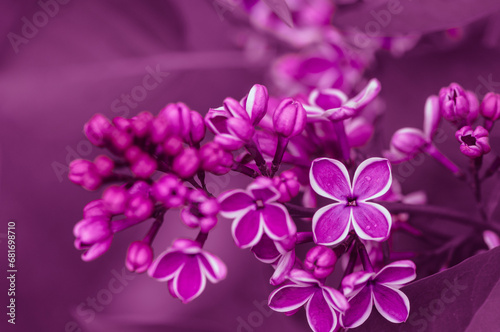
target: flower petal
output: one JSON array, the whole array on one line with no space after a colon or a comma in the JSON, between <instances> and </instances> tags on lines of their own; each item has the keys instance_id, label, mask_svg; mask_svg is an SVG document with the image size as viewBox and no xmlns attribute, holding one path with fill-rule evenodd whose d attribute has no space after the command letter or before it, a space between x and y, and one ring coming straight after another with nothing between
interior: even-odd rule
<instances>
[{"instance_id":1,"label":"flower petal","mask_svg":"<svg viewBox=\"0 0 500 332\"><path fill-rule=\"evenodd\" d=\"M173 289L178 298L180 299L185 303L189 302L200 295L203 291L205 287L206 283L205 277L203 276L197 256L188 256L185 263L180 272L175 275L173 285Z\"/></svg>"},{"instance_id":2,"label":"flower petal","mask_svg":"<svg viewBox=\"0 0 500 332\"><path fill-rule=\"evenodd\" d=\"M409 301L406 295L402 291L395 289L390 288L376 283L373 287L373 294L375 305L380 314L389 321L395 323L399 323L404 322L408 318L410 307Z\"/></svg>"},{"instance_id":3,"label":"flower petal","mask_svg":"<svg viewBox=\"0 0 500 332\"><path fill-rule=\"evenodd\" d=\"M251 188L250 190L255 200L260 200L265 203L271 201L275 201L280 198L280 193L272 187L268 187L266 188Z\"/></svg>"},{"instance_id":4,"label":"flower petal","mask_svg":"<svg viewBox=\"0 0 500 332\"><path fill-rule=\"evenodd\" d=\"M148 274L152 277L164 281L172 278L183 265L185 264L187 256L183 253L178 251L167 251L158 257L153 263L149 269Z\"/></svg>"},{"instance_id":5,"label":"flower petal","mask_svg":"<svg viewBox=\"0 0 500 332\"><path fill-rule=\"evenodd\" d=\"M102 255L110 248L113 236L110 236L109 238L101 242L96 243L94 244L87 250L81 255L82 260L85 261L90 261L95 259L101 256Z\"/></svg>"},{"instance_id":6,"label":"flower petal","mask_svg":"<svg viewBox=\"0 0 500 332\"><path fill-rule=\"evenodd\" d=\"M254 210L250 210L242 216L234 220L232 226L232 234L237 246L243 249L249 247L256 245L261 238L263 233L263 229L261 221L261 213Z\"/></svg>"},{"instance_id":7,"label":"flower petal","mask_svg":"<svg viewBox=\"0 0 500 332\"><path fill-rule=\"evenodd\" d=\"M342 312L346 311L349 307L348 301L347 300L344 295L335 289L331 288L332 287L323 286L322 288L324 297L329 304L329 305L333 307L340 312Z\"/></svg>"},{"instance_id":8,"label":"flower petal","mask_svg":"<svg viewBox=\"0 0 500 332\"><path fill-rule=\"evenodd\" d=\"M358 206L353 208L352 209L352 224L358 236L364 240L381 241L387 238L389 234L392 222L391 216L388 210L384 207L378 204L367 202L358 202Z\"/></svg>"},{"instance_id":9,"label":"flower petal","mask_svg":"<svg viewBox=\"0 0 500 332\"><path fill-rule=\"evenodd\" d=\"M312 229L315 243L325 245L334 245L343 241L346 237L349 231L351 223L350 222L352 215L352 208L346 207L344 203L334 203L326 206L318 210L313 217Z\"/></svg>"},{"instance_id":10,"label":"flower petal","mask_svg":"<svg viewBox=\"0 0 500 332\"><path fill-rule=\"evenodd\" d=\"M392 286L405 284L415 279L416 275L415 269L416 269L415 263L409 260L404 260L400 261L397 261L387 265L379 271L374 279L378 283L384 285L390 285Z\"/></svg>"},{"instance_id":11,"label":"flower petal","mask_svg":"<svg viewBox=\"0 0 500 332\"><path fill-rule=\"evenodd\" d=\"M375 99L378 95L381 89L381 83L376 79L372 79L368 82L367 86L354 97L346 102L343 107L353 108L351 109L359 110Z\"/></svg>"},{"instance_id":12,"label":"flower petal","mask_svg":"<svg viewBox=\"0 0 500 332\"><path fill-rule=\"evenodd\" d=\"M299 308L307 302L313 295L316 289L316 288L309 285L286 285L277 289L270 294L268 303L270 308L276 311L281 312L287 312L295 310Z\"/></svg>"},{"instance_id":13,"label":"flower petal","mask_svg":"<svg viewBox=\"0 0 500 332\"><path fill-rule=\"evenodd\" d=\"M201 266L205 275L212 283L216 283L222 280L226 277L227 273L227 268L223 261L218 257L206 251L202 251L201 254L197 255Z\"/></svg>"},{"instance_id":14,"label":"flower petal","mask_svg":"<svg viewBox=\"0 0 500 332\"><path fill-rule=\"evenodd\" d=\"M254 254L256 258L262 262L269 264L274 262L281 255L276 246L273 240L272 240L265 234L263 234L260 241L251 249Z\"/></svg>"},{"instance_id":15,"label":"flower petal","mask_svg":"<svg viewBox=\"0 0 500 332\"><path fill-rule=\"evenodd\" d=\"M288 236L296 234L296 227L288 212L284 206L280 204L268 203L260 210L264 228L266 234L272 239L277 241L282 240Z\"/></svg>"},{"instance_id":16,"label":"flower petal","mask_svg":"<svg viewBox=\"0 0 500 332\"><path fill-rule=\"evenodd\" d=\"M292 269L295 263L295 251L293 248L291 251L286 253L281 256L278 262L274 272L270 280L270 284L274 285L278 285L284 282L289 273Z\"/></svg>"},{"instance_id":17,"label":"flower petal","mask_svg":"<svg viewBox=\"0 0 500 332\"><path fill-rule=\"evenodd\" d=\"M358 271L348 275L343 278L342 283L342 288L344 295L351 298L357 294L362 288L366 286L367 282L376 274L372 272Z\"/></svg>"},{"instance_id":18,"label":"flower petal","mask_svg":"<svg viewBox=\"0 0 500 332\"><path fill-rule=\"evenodd\" d=\"M384 158L369 158L361 163L356 170L353 181L353 195L359 200L369 200L381 196L390 188L392 181L390 162Z\"/></svg>"},{"instance_id":19,"label":"flower petal","mask_svg":"<svg viewBox=\"0 0 500 332\"><path fill-rule=\"evenodd\" d=\"M425 104L424 113L424 124L423 128L425 137L429 140L431 140L439 124L441 117L440 109L439 104L439 100L438 96L433 95L428 97Z\"/></svg>"},{"instance_id":20,"label":"flower petal","mask_svg":"<svg viewBox=\"0 0 500 332\"><path fill-rule=\"evenodd\" d=\"M347 328L354 328L359 326L367 320L371 313L373 304L373 300L372 293L370 287L364 287L353 297L349 301L349 307L344 314L340 316L341 325Z\"/></svg>"},{"instance_id":21,"label":"flower petal","mask_svg":"<svg viewBox=\"0 0 500 332\"><path fill-rule=\"evenodd\" d=\"M350 182L349 175L345 166L340 161L327 158L318 158L313 161L310 172L310 179L311 185L314 191L321 196L340 201L346 201L351 194Z\"/></svg>"},{"instance_id":22,"label":"flower petal","mask_svg":"<svg viewBox=\"0 0 500 332\"><path fill-rule=\"evenodd\" d=\"M227 218L234 218L240 216L242 213L244 211L255 205L253 198L245 191L240 189L236 189L227 192L221 195L218 199L220 206L220 214Z\"/></svg>"},{"instance_id":23,"label":"flower petal","mask_svg":"<svg viewBox=\"0 0 500 332\"><path fill-rule=\"evenodd\" d=\"M322 290L318 289L311 298L306 305L306 312L307 318L309 325L314 332L323 332L327 331L331 332L334 331L337 326L338 322L337 315L329 305L323 296Z\"/></svg>"}]
</instances>

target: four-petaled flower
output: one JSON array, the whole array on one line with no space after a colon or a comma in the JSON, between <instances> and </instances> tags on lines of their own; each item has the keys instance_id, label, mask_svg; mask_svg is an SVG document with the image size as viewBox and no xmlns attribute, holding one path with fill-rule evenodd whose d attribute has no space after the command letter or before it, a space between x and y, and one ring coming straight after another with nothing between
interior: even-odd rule
<instances>
[{"instance_id":1,"label":"four-petaled flower","mask_svg":"<svg viewBox=\"0 0 500 332\"><path fill-rule=\"evenodd\" d=\"M481 126L477 126L474 130L469 126L465 126L457 131L455 135L457 139L461 144L460 149L463 154L471 158L476 158L488 153L492 150L489 144L489 133L486 129Z\"/></svg>"},{"instance_id":2,"label":"four-petaled flower","mask_svg":"<svg viewBox=\"0 0 500 332\"><path fill-rule=\"evenodd\" d=\"M283 312L290 315L296 312L304 304L309 325L314 332L331 332L335 331L339 328L338 317L341 313L347 310L349 306L347 300L341 293L334 289L324 285L307 272L302 270L295 269L290 272L290 277L291 283L285 285L277 289L270 294L269 301L269 307L274 310L279 312Z\"/></svg>"},{"instance_id":3,"label":"four-petaled flower","mask_svg":"<svg viewBox=\"0 0 500 332\"><path fill-rule=\"evenodd\" d=\"M354 328L359 326L367 320L371 313L374 304L381 315L389 321L395 323L402 323L408 318L410 307L409 301L407 297L399 288L405 284L415 279L415 264L411 261L405 260L391 263L383 268L377 273L371 272L360 271L349 275L343 279L342 283L344 294L348 297L350 306L341 317L341 325L347 328Z\"/></svg>"},{"instance_id":4,"label":"four-petaled flower","mask_svg":"<svg viewBox=\"0 0 500 332\"><path fill-rule=\"evenodd\" d=\"M158 257L150 267L148 272L151 277L168 282L169 290L172 296L178 298L185 303L192 301L202 293L206 285L206 277L213 283L217 283L226 277L227 269L224 263L216 256L202 249L199 243L195 241L187 239L178 239L173 242L172 247L167 250Z\"/></svg>"},{"instance_id":5,"label":"four-petaled flower","mask_svg":"<svg viewBox=\"0 0 500 332\"><path fill-rule=\"evenodd\" d=\"M313 161L310 172L310 180L313 190L321 196L339 201L319 209L314 215L312 224L314 240L317 244L330 245L338 244L344 240L352 226L359 237L365 240L382 241L389 235L391 224L391 216L388 210L379 204L372 203L366 201L383 195L390 188L392 181L390 164L387 159L379 158L371 158L362 162L356 170L352 186L346 167L336 159L320 158Z\"/></svg>"},{"instance_id":6,"label":"four-petaled flower","mask_svg":"<svg viewBox=\"0 0 500 332\"><path fill-rule=\"evenodd\" d=\"M244 190L238 189L227 192L219 196L220 210L221 215L227 218L235 218L232 227L232 231L233 237L237 245L241 248L246 248L251 247L257 244L265 233L270 238L275 241L281 241L290 236L293 236L296 232L296 227L288 212L285 207L277 202L281 196L280 194L274 187L271 179L261 177L257 179Z\"/></svg>"}]
</instances>

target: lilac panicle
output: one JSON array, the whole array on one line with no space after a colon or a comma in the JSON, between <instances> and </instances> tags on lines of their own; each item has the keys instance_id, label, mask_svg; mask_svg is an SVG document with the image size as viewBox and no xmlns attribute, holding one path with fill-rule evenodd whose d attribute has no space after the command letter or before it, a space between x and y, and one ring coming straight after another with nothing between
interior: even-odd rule
<instances>
[{"instance_id":1,"label":"lilac panicle","mask_svg":"<svg viewBox=\"0 0 500 332\"><path fill-rule=\"evenodd\" d=\"M125 264L128 270L132 272L142 273L147 271L153 260L153 250L150 245L142 241L136 241L131 243L128 249Z\"/></svg>"},{"instance_id":2,"label":"lilac panicle","mask_svg":"<svg viewBox=\"0 0 500 332\"><path fill-rule=\"evenodd\" d=\"M148 270L148 274L152 277L168 283L170 293L173 297L178 298L183 302L187 303L193 300L201 294L205 288L207 278L213 283L217 283L225 278L227 273L227 269L224 263L216 256L202 249L198 242L187 239L178 239L173 242L172 247L168 249L157 257Z\"/></svg>"},{"instance_id":3,"label":"lilac panicle","mask_svg":"<svg viewBox=\"0 0 500 332\"><path fill-rule=\"evenodd\" d=\"M290 138L299 135L304 130L306 122L306 113L301 103L290 98L286 98L279 104L274 112L273 117L273 123L275 132L285 138Z\"/></svg>"},{"instance_id":4,"label":"lilac panicle","mask_svg":"<svg viewBox=\"0 0 500 332\"><path fill-rule=\"evenodd\" d=\"M371 313L373 304L382 316L389 321L393 323L402 323L408 319L410 308L410 304L407 297L399 288L405 284L415 279L415 264L411 261L406 260L404 261L397 261L386 266L377 273L361 271L346 276L342 281L343 291L349 301L349 308L341 316L341 325L347 328L354 328L359 326L367 320Z\"/></svg>"},{"instance_id":5,"label":"lilac panicle","mask_svg":"<svg viewBox=\"0 0 500 332\"><path fill-rule=\"evenodd\" d=\"M335 331L338 329L339 315L349 308L347 301L341 293L334 289L323 284L306 271L295 269L290 272L290 283L287 283L273 291L269 297L268 303L270 308L276 311L289 315L297 312L300 307L305 306L307 320L310 327L314 332Z\"/></svg>"},{"instance_id":6,"label":"lilac panicle","mask_svg":"<svg viewBox=\"0 0 500 332\"><path fill-rule=\"evenodd\" d=\"M336 245L344 240L352 227L358 236L364 240L381 241L387 238L390 231L392 220L390 213L385 207L367 201L381 196L390 189L392 178L390 164L387 159L379 158L371 158L362 162L356 170L352 185L346 168L339 160L324 158L319 158L313 161L310 171L310 180L313 190L318 194L324 197L338 201L320 209L314 214L312 227L315 243L325 245Z\"/></svg>"},{"instance_id":7,"label":"lilac panicle","mask_svg":"<svg viewBox=\"0 0 500 332\"><path fill-rule=\"evenodd\" d=\"M295 234L296 227L286 208L277 202L280 197L279 192L273 187L271 179L261 177L258 178L244 190L238 189L229 191L219 196L220 212L223 217L234 219L232 226L232 231L233 237L237 245L241 248L247 248L256 245L260 240L263 234L267 234L270 238L276 241L280 241Z\"/></svg>"},{"instance_id":8,"label":"lilac panicle","mask_svg":"<svg viewBox=\"0 0 500 332\"><path fill-rule=\"evenodd\" d=\"M491 148L489 144L489 133L486 129L481 126L477 126L474 130L469 126L464 126L457 131L455 135L457 139L461 144L460 149L463 154L471 158L477 158L482 156L490 152Z\"/></svg>"}]
</instances>

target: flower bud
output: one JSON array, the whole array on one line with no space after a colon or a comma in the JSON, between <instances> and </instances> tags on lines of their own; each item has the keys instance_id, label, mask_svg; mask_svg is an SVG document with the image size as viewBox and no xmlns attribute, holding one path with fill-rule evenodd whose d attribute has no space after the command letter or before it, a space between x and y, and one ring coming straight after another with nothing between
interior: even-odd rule
<instances>
[{"instance_id":1,"label":"flower bud","mask_svg":"<svg viewBox=\"0 0 500 332\"><path fill-rule=\"evenodd\" d=\"M481 126L477 126L474 131L470 126L465 126L457 131L455 135L457 139L461 144L460 149L463 154L471 158L476 158L488 153L492 150L489 144L489 138L488 140L489 133L486 129Z\"/></svg>"},{"instance_id":2,"label":"flower bud","mask_svg":"<svg viewBox=\"0 0 500 332\"><path fill-rule=\"evenodd\" d=\"M420 130L412 128L402 128L395 132L392 137L391 142L391 146L395 148L396 150L409 156L413 156L420 152L423 147L428 144L428 142L423 134Z\"/></svg>"},{"instance_id":3,"label":"flower bud","mask_svg":"<svg viewBox=\"0 0 500 332\"><path fill-rule=\"evenodd\" d=\"M124 212L126 208L128 199L128 193L123 187L119 186L110 186L103 192L102 199L104 203L104 207L111 213L116 215Z\"/></svg>"},{"instance_id":4,"label":"flower bud","mask_svg":"<svg viewBox=\"0 0 500 332\"><path fill-rule=\"evenodd\" d=\"M184 150L177 156L175 158L172 165L172 169L179 177L184 178L189 178L196 174L199 168L200 164L200 159L198 155L198 151L192 148L188 148Z\"/></svg>"},{"instance_id":5,"label":"flower bud","mask_svg":"<svg viewBox=\"0 0 500 332\"><path fill-rule=\"evenodd\" d=\"M82 159L74 159L69 165L69 171L68 176L69 180L76 184L80 185L83 183L83 179L84 175L88 173L90 168L92 167L92 162Z\"/></svg>"},{"instance_id":6,"label":"flower bud","mask_svg":"<svg viewBox=\"0 0 500 332\"><path fill-rule=\"evenodd\" d=\"M113 160L108 157L104 155L99 155L94 159L94 163L97 173L102 177L107 177L111 175L114 168L114 164Z\"/></svg>"},{"instance_id":7,"label":"flower bud","mask_svg":"<svg viewBox=\"0 0 500 332\"><path fill-rule=\"evenodd\" d=\"M128 132L128 133L131 132L132 128L131 127L131 120L123 117L117 117L113 118L112 122L115 127L121 131Z\"/></svg>"},{"instance_id":8,"label":"flower bud","mask_svg":"<svg viewBox=\"0 0 500 332\"><path fill-rule=\"evenodd\" d=\"M223 105L224 109L232 115L232 117L243 119L248 121L249 123L250 118L248 114L238 101L232 98L228 97L223 101Z\"/></svg>"},{"instance_id":9,"label":"flower bud","mask_svg":"<svg viewBox=\"0 0 500 332\"><path fill-rule=\"evenodd\" d=\"M202 190L193 190L187 195L188 206L181 211L181 219L186 225L193 228L200 227L200 231L207 233L217 224L217 214L219 211L219 205L216 199L211 197L209 198Z\"/></svg>"},{"instance_id":10,"label":"flower bud","mask_svg":"<svg viewBox=\"0 0 500 332\"><path fill-rule=\"evenodd\" d=\"M303 107L302 104L290 98L286 98L279 104L274 112L273 119L273 123L275 131L283 137L288 138L299 135L304 129L306 124L306 112Z\"/></svg>"},{"instance_id":11,"label":"flower bud","mask_svg":"<svg viewBox=\"0 0 500 332\"><path fill-rule=\"evenodd\" d=\"M110 214L105 207L102 199L98 199L90 202L84 207L83 211L83 215L84 219L88 219L92 217L110 217Z\"/></svg>"},{"instance_id":12,"label":"flower bud","mask_svg":"<svg viewBox=\"0 0 500 332\"><path fill-rule=\"evenodd\" d=\"M230 134L236 137L240 140L244 142L248 142L252 138L255 131L253 126L246 120L239 118L232 117L227 120L227 128Z\"/></svg>"},{"instance_id":13,"label":"flower bud","mask_svg":"<svg viewBox=\"0 0 500 332\"><path fill-rule=\"evenodd\" d=\"M201 166L203 170L211 172L218 175L222 175L229 172L233 163L233 155L229 152L223 149L220 145L215 142L209 142L201 147L199 153L201 162Z\"/></svg>"},{"instance_id":14,"label":"flower bud","mask_svg":"<svg viewBox=\"0 0 500 332\"><path fill-rule=\"evenodd\" d=\"M133 139L132 135L126 132L116 128L113 128L110 132L109 136L110 142L112 146L117 152L121 152L124 151L132 145Z\"/></svg>"},{"instance_id":15,"label":"flower bud","mask_svg":"<svg viewBox=\"0 0 500 332\"><path fill-rule=\"evenodd\" d=\"M128 270L132 272L142 273L146 271L152 263L153 259L153 251L150 245L147 244L142 241L136 241L131 243L128 249L126 260L125 264Z\"/></svg>"},{"instance_id":16,"label":"flower bud","mask_svg":"<svg viewBox=\"0 0 500 332\"><path fill-rule=\"evenodd\" d=\"M168 123L166 119L162 117L157 117L152 120L150 129L150 133L151 141L154 143L158 143L156 144L163 142L165 139L169 134Z\"/></svg>"},{"instance_id":17,"label":"flower bud","mask_svg":"<svg viewBox=\"0 0 500 332\"><path fill-rule=\"evenodd\" d=\"M101 242L110 237L112 233L110 226L110 222L109 218L97 217L88 219L84 219L77 223L74 228L73 232L76 238L83 244L87 245L91 245L96 243Z\"/></svg>"},{"instance_id":18,"label":"flower bud","mask_svg":"<svg viewBox=\"0 0 500 332\"><path fill-rule=\"evenodd\" d=\"M106 117L101 114L95 114L84 126L84 130L85 134L90 142L96 146L100 147L104 146L105 140L108 134L112 127L111 123L109 121Z\"/></svg>"},{"instance_id":19,"label":"flower bud","mask_svg":"<svg viewBox=\"0 0 500 332\"><path fill-rule=\"evenodd\" d=\"M268 91L266 87L259 84L255 84L251 89L244 101L245 108L250 117L250 121L253 126L257 125L262 119L265 115L267 111L268 99Z\"/></svg>"},{"instance_id":20,"label":"flower bud","mask_svg":"<svg viewBox=\"0 0 500 332\"><path fill-rule=\"evenodd\" d=\"M148 134L151 123L153 121L154 117L150 112L141 112L131 120L130 125L133 132L137 137L144 137Z\"/></svg>"},{"instance_id":21,"label":"flower bud","mask_svg":"<svg viewBox=\"0 0 500 332\"><path fill-rule=\"evenodd\" d=\"M193 144L197 144L202 141L205 136L206 129L203 117L197 112L196 111L192 111L190 112L191 118L190 120L191 124L189 137L190 135L190 142Z\"/></svg>"},{"instance_id":22,"label":"flower bud","mask_svg":"<svg viewBox=\"0 0 500 332\"><path fill-rule=\"evenodd\" d=\"M495 121L500 118L500 95L492 92L488 92L490 93L487 93L485 97L484 97L480 107L480 112L483 117L491 121Z\"/></svg>"},{"instance_id":23,"label":"flower bud","mask_svg":"<svg viewBox=\"0 0 500 332\"><path fill-rule=\"evenodd\" d=\"M150 217L153 211L153 204L149 198L143 195L133 195L129 200L125 212L125 216L128 218L138 220L144 220Z\"/></svg>"},{"instance_id":24,"label":"flower bud","mask_svg":"<svg viewBox=\"0 0 500 332\"><path fill-rule=\"evenodd\" d=\"M182 152L183 148L183 144L181 139L175 136L171 136L164 141L162 145L164 153L169 156L175 156Z\"/></svg>"},{"instance_id":25,"label":"flower bud","mask_svg":"<svg viewBox=\"0 0 500 332\"><path fill-rule=\"evenodd\" d=\"M141 153L137 159L131 164L130 169L136 176L144 179L149 177L155 172L157 168L157 161L145 153Z\"/></svg>"},{"instance_id":26,"label":"flower bud","mask_svg":"<svg viewBox=\"0 0 500 332\"><path fill-rule=\"evenodd\" d=\"M167 124L167 130L170 135L181 137L183 140L188 141L191 128L191 112L187 105L183 103L179 102L180 103L174 103L168 104L165 108L161 110L159 116L165 119Z\"/></svg>"},{"instance_id":27,"label":"flower bud","mask_svg":"<svg viewBox=\"0 0 500 332\"><path fill-rule=\"evenodd\" d=\"M311 271L316 278L325 278L333 272L334 268L337 258L334 252L329 248L322 246L316 246L311 249L307 254L304 262L304 266L306 269Z\"/></svg>"},{"instance_id":28,"label":"flower bud","mask_svg":"<svg viewBox=\"0 0 500 332\"><path fill-rule=\"evenodd\" d=\"M300 184L298 181L297 175L291 170L283 171L278 177L273 177L273 184L275 188L279 191L281 196L278 201L281 202L287 202L289 201L298 194L300 188Z\"/></svg>"},{"instance_id":29,"label":"flower bud","mask_svg":"<svg viewBox=\"0 0 500 332\"><path fill-rule=\"evenodd\" d=\"M155 199L163 203L166 207L171 208L178 207L184 204L185 198L187 194L187 189L178 178L173 175L168 174L159 179L152 187L152 194Z\"/></svg>"},{"instance_id":30,"label":"flower bud","mask_svg":"<svg viewBox=\"0 0 500 332\"><path fill-rule=\"evenodd\" d=\"M468 99L466 93L460 85L456 83L452 83L450 86L442 88L439 93L439 100L442 114L448 121L455 122L462 121L466 119L469 114L470 107Z\"/></svg>"}]
</instances>

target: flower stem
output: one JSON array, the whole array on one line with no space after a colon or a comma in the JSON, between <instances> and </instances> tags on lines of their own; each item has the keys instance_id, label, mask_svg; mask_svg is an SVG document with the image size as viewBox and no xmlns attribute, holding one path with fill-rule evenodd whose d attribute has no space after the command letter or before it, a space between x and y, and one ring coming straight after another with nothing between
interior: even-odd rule
<instances>
[{"instance_id":1,"label":"flower stem","mask_svg":"<svg viewBox=\"0 0 500 332\"><path fill-rule=\"evenodd\" d=\"M240 163L237 163L233 165L231 169L234 171L241 173L248 176L252 178L255 178L259 176L258 172L257 172L253 169L247 166Z\"/></svg>"},{"instance_id":2,"label":"flower stem","mask_svg":"<svg viewBox=\"0 0 500 332\"><path fill-rule=\"evenodd\" d=\"M244 146L253 158L260 171L263 176L269 177L269 171L264 158L253 140L251 140Z\"/></svg>"},{"instance_id":3,"label":"flower stem","mask_svg":"<svg viewBox=\"0 0 500 332\"><path fill-rule=\"evenodd\" d=\"M318 210L315 208L308 208L293 204L289 203L284 203L285 206L289 212L291 216L306 218L308 218L313 217L314 213Z\"/></svg>"},{"instance_id":4,"label":"flower stem","mask_svg":"<svg viewBox=\"0 0 500 332\"><path fill-rule=\"evenodd\" d=\"M200 244L202 248L208 236L208 233L207 233L200 231L198 234L196 239L194 240Z\"/></svg>"},{"instance_id":5,"label":"flower stem","mask_svg":"<svg viewBox=\"0 0 500 332\"><path fill-rule=\"evenodd\" d=\"M486 171L484 175L481 180L484 180L490 177L496 173L500 167L500 157L498 156L496 156L496 157L490 166Z\"/></svg>"},{"instance_id":6,"label":"flower stem","mask_svg":"<svg viewBox=\"0 0 500 332\"><path fill-rule=\"evenodd\" d=\"M356 246L364 269L367 272L373 272L373 267L370 260L369 256L363 243L358 239L356 242Z\"/></svg>"},{"instance_id":7,"label":"flower stem","mask_svg":"<svg viewBox=\"0 0 500 332\"><path fill-rule=\"evenodd\" d=\"M457 177L461 179L465 179L463 172L459 169L457 165L456 165L444 155L432 144L430 144L426 147L425 152L427 153L447 168Z\"/></svg>"},{"instance_id":8,"label":"flower stem","mask_svg":"<svg viewBox=\"0 0 500 332\"><path fill-rule=\"evenodd\" d=\"M333 123L333 127L337 136L338 140L339 146L343 160L347 163L350 159L350 148L348 142L347 136L345 131L345 127L343 121L335 121L331 123Z\"/></svg>"},{"instance_id":9,"label":"flower stem","mask_svg":"<svg viewBox=\"0 0 500 332\"><path fill-rule=\"evenodd\" d=\"M146 235L143 239L143 242L149 245L151 245L155 238L164 220L164 216L166 212L166 209L159 213L156 219Z\"/></svg>"},{"instance_id":10,"label":"flower stem","mask_svg":"<svg viewBox=\"0 0 500 332\"><path fill-rule=\"evenodd\" d=\"M298 232L296 235L296 244L301 244L306 243L313 242L313 233L311 232Z\"/></svg>"},{"instance_id":11,"label":"flower stem","mask_svg":"<svg viewBox=\"0 0 500 332\"><path fill-rule=\"evenodd\" d=\"M279 169L280 166L289 140L279 135L278 138L278 142L277 147L274 158L272 162L271 173L271 177L275 177L274 176Z\"/></svg>"}]
</instances>

